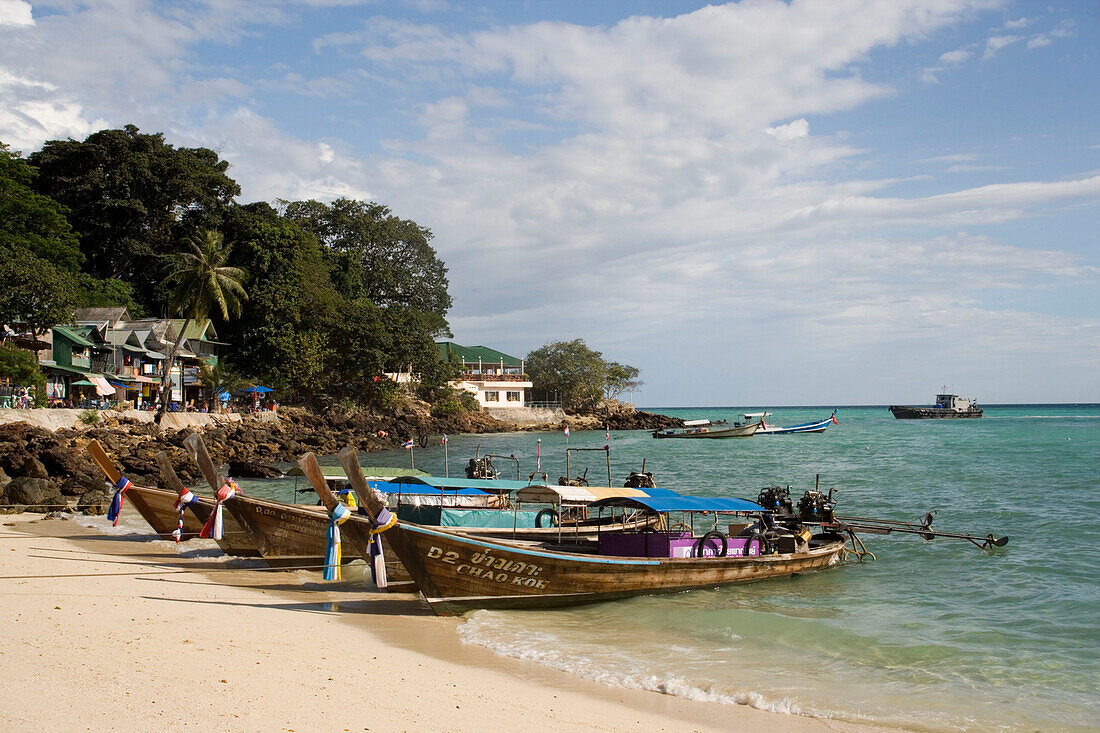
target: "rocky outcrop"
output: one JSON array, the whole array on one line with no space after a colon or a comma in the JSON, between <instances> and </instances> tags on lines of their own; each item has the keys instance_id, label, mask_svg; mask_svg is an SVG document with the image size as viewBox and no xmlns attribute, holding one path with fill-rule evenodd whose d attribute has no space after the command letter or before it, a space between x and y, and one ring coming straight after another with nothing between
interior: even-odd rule
<instances>
[{"instance_id":1,"label":"rocky outcrop","mask_svg":"<svg viewBox=\"0 0 1100 733\"><path fill-rule=\"evenodd\" d=\"M14 508L22 507L32 511L52 511L66 508L67 504L58 487L50 478L23 476L15 478L6 486L0 499L4 505Z\"/></svg>"},{"instance_id":2,"label":"rocky outcrop","mask_svg":"<svg viewBox=\"0 0 1100 733\"><path fill-rule=\"evenodd\" d=\"M636 410L632 405L608 398L594 409L579 413L567 413L566 417L558 427L563 428L567 426L574 430L598 430L607 427L613 430L650 430L667 426L679 427L683 425L683 419Z\"/></svg>"},{"instance_id":3,"label":"rocky outcrop","mask_svg":"<svg viewBox=\"0 0 1100 733\"><path fill-rule=\"evenodd\" d=\"M72 501L81 512L98 513L105 511L111 495L101 470L89 458L84 447L93 439L99 441L127 477L138 483L158 484L160 479L156 453L165 452L180 479L191 486L205 483L182 443L196 428L162 429L148 422L112 419L84 428L51 430L22 423L0 424L0 504L44 510L60 508ZM430 405L410 399L387 415L331 409L320 414L297 409L280 410L278 420L269 415L244 417L241 422L220 423L204 428L202 435L216 465L229 465L231 475L273 477L283 475L269 463L295 461L304 453L333 454L349 444L364 452L393 448L412 438L426 444L442 434L505 432L516 428L479 411L440 417L431 415ZM563 424L544 426L555 430L568 424L572 429L640 429L683 422L634 410L632 406L609 402L589 415L568 415Z\"/></svg>"}]
</instances>

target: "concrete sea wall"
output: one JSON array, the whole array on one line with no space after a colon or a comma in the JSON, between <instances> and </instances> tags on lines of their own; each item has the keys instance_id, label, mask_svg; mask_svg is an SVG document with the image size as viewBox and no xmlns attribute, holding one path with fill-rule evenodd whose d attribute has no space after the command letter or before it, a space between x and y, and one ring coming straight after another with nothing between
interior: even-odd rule
<instances>
[{"instance_id":1,"label":"concrete sea wall","mask_svg":"<svg viewBox=\"0 0 1100 733\"><path fill-rule=\"evenodd\" d=\"M80 425L79 416L86 411L78 409L0 409L0 424L24 422L53 431L65 428L72 428ZM214 425L241 422L241 415L237 413L185 413L166 413L161 424L164 428L176 430L188 427L201 429ZM152 411L128 410L98 410L101 421L108 419L133 419L141 422L152 423L154 415ZM273 421L278 420L278 412L261 412L254 415L260 419Z\"/></svg>"}]
</instances>

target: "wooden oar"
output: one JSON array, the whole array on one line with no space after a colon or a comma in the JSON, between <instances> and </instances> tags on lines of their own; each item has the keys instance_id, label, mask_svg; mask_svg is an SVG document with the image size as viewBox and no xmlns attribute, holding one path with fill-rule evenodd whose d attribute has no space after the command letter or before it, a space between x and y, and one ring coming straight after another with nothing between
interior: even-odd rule
<instances>
[{"instance_id":1,"label":"wooden oar","mask_svg":"<svg viewBox=\"0 0 1100 733\"><path fill-rule=\"evenodd\" d=\"M370 488L362 471L355 448L349 446L339 451L337 457L344 470L353 489L359 497L361 503L369 513L372 520L376 519L386 507L378 498L374 490Z\"/></svg>"},{"instance_id":2,"label":"wooden oar","mask_svg":"<svg viewBox=\"0 0 1100 733\"><path fill-rule=\"evenodd\" d=\"M107 477L112 486L117 485L122 476L98 440L92 439L86 447L86 451Z\"/></svg>"}]
</instances>

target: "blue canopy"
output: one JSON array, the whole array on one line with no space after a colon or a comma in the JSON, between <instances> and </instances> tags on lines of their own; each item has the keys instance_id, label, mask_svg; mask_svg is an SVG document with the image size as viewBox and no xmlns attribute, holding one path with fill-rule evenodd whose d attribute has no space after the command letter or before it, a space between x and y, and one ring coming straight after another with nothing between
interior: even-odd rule
<instances>
[{"instance_id":1,"label":"blue canopy","mask_svg":"<svg viewBox=\"0 0 1100 733\"><path fill-rule=\"evenodd\" d=\"M442 489L422 483L411 483L370 480L367 484L372 488L387 494L396 493L415 495L439 495L443 494L452 495L475 495L484 496L488 493L480 489L471 487Z\"/></svg>"},{"instance_id":2,"label":"blue canopy","mask_svg":"<svg viewBox=\"0 0 1100 733\"><path fill-rule=\"evenodd\" d=\"M752 501L729 497L704 497L680 495L673 496L625 497L617 497L600 500L591 504L591 508L612 507L623 507L639 509L647 509L655 512L664 513L679 511L688 512L761 512L765 509Z\"/></svg>"},{"instance_id":3,"label":"blue canopy","mask_svg":"<svg viewBox=\"0 0 1100 733\"><path fill-rule=\"evenodd\" d=\"M245 392L248 393L266 393L274 391L274 389L263 386L254 386L246 389Z\"/></svg>"},{"instance_id":4,"label":"blue canopy","mask_svg":"<svg viewBox=\"0 0 1100 733\"><path fill-rule=\"evenodd\" d=\"M470 479L463 477L452 477L426 476L399 476L393 479L393 483L409 484L414 486L404 491L408 493L417 493L417 486L427 485L437 489L445 489L450 491L463 488L475 488L480 489L487 493L508 493L529 486L529 482L503 479Z\"/></svg>"}]
</instances>

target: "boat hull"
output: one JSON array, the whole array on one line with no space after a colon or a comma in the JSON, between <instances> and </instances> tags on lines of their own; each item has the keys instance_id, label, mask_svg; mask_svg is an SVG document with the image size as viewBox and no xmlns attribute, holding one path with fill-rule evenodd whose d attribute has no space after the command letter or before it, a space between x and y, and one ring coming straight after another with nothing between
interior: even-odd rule
<instances>
[{"instance_id":1,"label":"boat hull","mask_svg":"<svg viewBox=\"0 0 1100 733\"><path fill-rule=\"evenodd\" d=\"M908 406L890 406L889 410L896 419L954 419L981 418L984 411L980 408L973 408L966 410L957 410L945 408Z\"/></svg>"},{"instance_id":2,"label":"boat hull","mask_svg":"<svg viewBox=\"0 0 1100 733\"><path fill-rule=\"evenodd\" d=\"M250 535L262 556L272 567L289 569L294 568L321 569L324 563L329 518L327 512L321 507L286 504L280 502L239 495L226 502L225 506ZM370 522L364 518L354 514L348 521L341 525L342 557L345 563L359 558L369 562ZM387 532L382 535L387 575L391 590L411 590L411 578L393 550L387 546Z\"/></svg>"},{"instance_id":3,"label":"boat hull","mask_svg":"<svg viewBox=\"0 0 1100 733\"><path fill-rule=\"evenodd\" d=\"M162 539L174 541L173 532L177 529L179 513L174 505L178 497L175 492L133 484L125 493L125 500L131 504ZM198 537L204 523L193 513L185 512L181 540L185 541L192 538Z\"/></svg>"},{"instance_id":4,"label":"boat hull","mask_svg":"<svg viewBox=\"0 0 1100 733\"><path fill-rule=\"evenodd\" d=\"M744 556L720 558L623 558L562 552L498 541L483 540L419 525L403 523L389 531L390 541L434 612L440 615L456 615L475 609L514 609L565 606L644 595L670 593L762 580L827 568L838 563L845 542L837 539L804 552L782 555Z\"/></svg>"},{"instance_id":5,"label":"boat hull","mask_svg":"<svg viewBox=\"0 0 1100 733\"><path fill-rule=\"evenodd\" d=\"M165 489L133 485L126 493L126 498L163 540L174 541L173 533L178 526L179 512L174 506L179 494ZM222 551L230 555L245 557L259 557L259 552L244 529L229 516L223 519L224 537L217 542ZM215 504L212 498L198 497L199 501L184 514L184 523L181 534L181 542L198 537Z\"/></svg>"},{"instance_id":6,"label":"boat hull","mask_svg":"<svg viewBox=\"0 0 1100 733\"><path fill-rule=\"evenodd\" d=\"M763 428L757 431L756 435L779 435L809 433L824 433L827 427L832 421L830 418L820 422L800 425Z\"/></svg>"}]
</instances>

